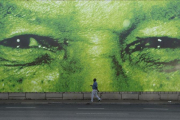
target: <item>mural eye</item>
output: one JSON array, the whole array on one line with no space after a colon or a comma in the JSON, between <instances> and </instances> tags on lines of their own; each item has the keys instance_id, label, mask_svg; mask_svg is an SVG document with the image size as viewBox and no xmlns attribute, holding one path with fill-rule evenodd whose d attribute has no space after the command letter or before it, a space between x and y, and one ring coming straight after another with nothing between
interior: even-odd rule
<instances>
[{"instance_id":1,"label":"mural eye","mask_svg":"<svg viewBox=\"0 0 180 120\"><path fill-rule=\"evenodd\" d=\"M138 38L137 36L137 40L127 45L127 47L125 49L126 53L132 53L136 51L140 51L147 48L154 48L156 49L169 48L173 49L178 48L180 47L180 40L175 38L163 37L156 37L142 38Z\"/></svg>"},{"instance_id":2,"label":"mural eye","mask_svg":"<svg viewBox=\"0 0 180 120\"><path fill-rule=\"evenodd\" d=\"M61 48L60 44L53 39L48 37L41 36L35 35L19 35L21 36L17 36L10 38L6 39L0 42L0 45L2 45L6 47L26 49L31 48L41 48L46 49L52 51L56 49L60 49Z\"/></svg>"},{"instance_id":3,"label":"mural eye","mask_svg":"<svg viewBox=\"0 0 180 120\"><path fill-rule=\"evenodd\" d=\"M36 35L21 35L17 36L0 41L0 58L1 62L0 65L9 66L26 66L39 65L43 63L49 63L53 60L52 56L58 53L61 56L63 56L64 51L63 47L64 43L58 43L58 40L55 40L49 37L40 36Z\"/></svg>"},{"instance_id":4,"label":"mural eye","mask_svg":"<svg viewBox=\"0 0 180 120\"><path fill-rule=\"evenodd\" d=\"M179 56L180 52L180 40L176 38L162 37L150 37L148 38L137 38L137 40L131 43L126 46L125 51L122 52L122 58L124 62L126 61L130 61L131 64L138 66L138 67L148 71L148 70L152 70L165 71L171 72L179 70L179 66L180 60Z\"/></svg>"},{"instance_id":5,"label":"mural eye","mask_svg":"<svg viewBox=\"0 0 180 120\"><path fill-rule=\"evenodd\" d=\"M29 47L30 41L35 41L31 39L33 38L31 38L28 36L29 37L25 36L17 36L19 37L14 37L9 39L3 40L1 43L1 45L8 47L17 48L29 48L30 46Z\"/></svg>"}]
</instances>

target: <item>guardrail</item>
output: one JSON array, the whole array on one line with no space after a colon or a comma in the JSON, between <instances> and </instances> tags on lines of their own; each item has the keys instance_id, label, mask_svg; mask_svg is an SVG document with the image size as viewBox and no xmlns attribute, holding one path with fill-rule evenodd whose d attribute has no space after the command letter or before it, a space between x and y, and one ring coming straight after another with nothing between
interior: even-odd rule
<instances>
[{"instance_id":1,"label":"guardrail","mask_svg":"<svg viewBox=\"0 0 180 120\"><path fill-rule=\"evenodd\" d=\"M0 93L0 100L9 99L19 100L17 99L25 100L34 99L32 100L38 99L42 100L49 99L74 100L83 100L90 99L91 95L91 92L28 92L24 93L8 92L3 92L5 93ZM180 92L99 92L98 94L102 99L111 100L177 100L175 101L180 100Z\"/></svg>"}]
</instances>

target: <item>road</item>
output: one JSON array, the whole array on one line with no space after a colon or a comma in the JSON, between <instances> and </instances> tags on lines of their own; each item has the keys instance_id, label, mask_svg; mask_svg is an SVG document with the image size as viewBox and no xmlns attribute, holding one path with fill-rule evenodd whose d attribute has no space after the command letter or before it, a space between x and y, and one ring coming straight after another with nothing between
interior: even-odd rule
<instances>
[{"instance_id":1,"label":"road","mask_svg":"<svg viewBox=\"0 0 180 120\"><path fill-rule=\"evenodd\" d=\"M180 120L180 105L132 105L123 105L117 104L117 105L95 104L86 104L88 105L82 104L84 105L78 104L48 104L40 105L33 104L35 105L29 104L30 105L24 104L1 104L0 107L0 120Z\"/></svg>"}]
</instances>

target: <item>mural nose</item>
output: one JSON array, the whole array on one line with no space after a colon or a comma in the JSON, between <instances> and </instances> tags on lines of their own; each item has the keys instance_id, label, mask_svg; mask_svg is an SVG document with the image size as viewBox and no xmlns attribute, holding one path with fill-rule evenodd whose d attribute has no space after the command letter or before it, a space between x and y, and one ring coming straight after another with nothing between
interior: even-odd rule
<instances>
[{"instance_id":1,"label":"mural nose","mask_svg":"<svg viewBox=\"0 0 180 120\"><path fill-rule=\"evenodd\" d=\"M84 91L89 91L92 89L87 87L88 86L91 84L92 84L94 78L97 78L98 83L100 91L113 91L112 84L114 77L114 72L115 72L112 66L113 66L112 57L119 53L118 43L118 37L112 33L108 31L98 31L95 33L91 33L91 35L85 35L88 36L88 46L84 52L86 52L86 60L87 66L85 66L86 68L87 76L85 76L85 82L83 88L86 90ZM88 34L90 34L89 32Z\"/></svg>"}]
</instances>

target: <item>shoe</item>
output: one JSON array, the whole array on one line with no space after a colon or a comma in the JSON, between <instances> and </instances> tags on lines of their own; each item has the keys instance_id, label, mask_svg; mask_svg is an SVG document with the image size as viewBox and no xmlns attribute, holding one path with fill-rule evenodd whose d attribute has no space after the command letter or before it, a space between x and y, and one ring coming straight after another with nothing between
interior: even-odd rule
<instances>
[{"instance_id":1,"label":"shoe","mask_svg":"<svg viewBox=\"0 0 180 120\"><path fill-rule=\"evenodd\" d=\"M101 100L102 99L97 100L100 102Z\"/></svg>"}]
</instances>

